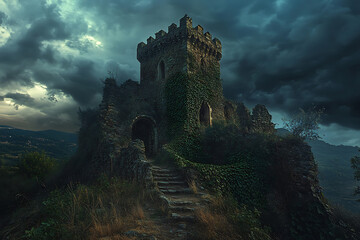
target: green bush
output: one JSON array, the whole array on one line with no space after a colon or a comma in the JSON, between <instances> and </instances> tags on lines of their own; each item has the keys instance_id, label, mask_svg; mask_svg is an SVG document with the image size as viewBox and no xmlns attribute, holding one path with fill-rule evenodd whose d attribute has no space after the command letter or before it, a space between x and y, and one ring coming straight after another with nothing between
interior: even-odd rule
<instances>
[{"instance_id":1,"label":"green bush","mask_svg":"<svg viewBox=\"0 0 360 240\"><path fill-rule=\"evenodd\" d=\"M57 163L55 159L50 157L45 154L45 152L30 152L23 154L20 158L19 165L18 163L19 171L30 178L36 178L40 180L44 180L46 176L50 173L56 169Z\"/></svg>"}]
</instances>

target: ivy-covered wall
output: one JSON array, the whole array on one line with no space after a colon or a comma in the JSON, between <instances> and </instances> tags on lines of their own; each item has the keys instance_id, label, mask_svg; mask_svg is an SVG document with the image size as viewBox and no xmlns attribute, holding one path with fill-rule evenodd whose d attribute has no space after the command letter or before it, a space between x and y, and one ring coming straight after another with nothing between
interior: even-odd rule
<instances>
[{"instance_id":1,"label":"ivy-covered wall","mask_svg":"<svg viewBox=\"0 0 360 240\"><path fill-rule=\"evenodd\" d=\"M169 136L174 137L185 132L191 134L200 128L199 118L201 105L206 102L211 108L211 116L213 121L219 121L224 120L224 118L222 84L220 78L220 64L215 58L211 59L212 58L201 58L199 53L195 54L189 51L187 60L189 72L183 73L179 72L170 76L167 80L165 88L166 115L167 119Z\"/></svg>"}]
</instances>

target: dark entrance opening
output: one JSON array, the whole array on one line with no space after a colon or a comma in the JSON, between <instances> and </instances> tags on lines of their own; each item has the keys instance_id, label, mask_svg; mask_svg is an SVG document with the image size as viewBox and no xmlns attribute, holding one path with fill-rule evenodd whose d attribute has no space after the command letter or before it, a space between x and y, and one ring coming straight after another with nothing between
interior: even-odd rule
<instances>
[{"instance_id":1,"label":"dark entrance opening","mask_svg":"<svg viewBox=\"0 0 360 240\"><path fill-rule=\"evenodd\" d=\"M200 120L200 124L206 126L210 126L211 124L211 109L209 105L205 102L203 103L202 104L200 110L199 118Z\"/></svg>"},{"instance_id":2,"label":"dark entrance opening","mask_svg":"<svg viewBox=\"0 0 360 240\"><path fill-rule=\"evenodd\" d=\"M153 120L151 118L147 117L138 117L134 122L132 126L132 140L139 139L143 141L145 146L145 153L147 157L150 157L155 155L157 148L157 134L155 124Z\"/></svg>"},{"instance_id":3,"label":"dark entrance opening","mask_svg":"<svg viewBox=\"0 0 360 240\"><path fill-rule=\"evenodd\" d=\"M165 79L165 66L164 61L160 61L159 66L159 76L161 80Z\"/></svg>"}]
</instances>

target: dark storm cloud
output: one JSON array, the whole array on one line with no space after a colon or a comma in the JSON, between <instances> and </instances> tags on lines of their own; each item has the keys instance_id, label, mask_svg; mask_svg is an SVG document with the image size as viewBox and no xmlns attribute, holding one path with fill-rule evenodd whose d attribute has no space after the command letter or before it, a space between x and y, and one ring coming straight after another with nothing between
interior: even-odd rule
<instances>
[{"instance_id":1,"label":"dark storm cloud","mask_svg":"<svg viewBox=\"0 0 360 240\"><path fill-rule=\"evenodd\" d=\"M29 95L30 94L14 93L8 93L0 97L0 99L3 98L2 99L6 98L10 98L16 103L14 104L21 105L32 105L35 101L36 100Z\"/></svg>"},{"instance_id":2,"label":"dark storm cloud","mask_svg":"<svg viewBox=\"0 0 360 240\"><path fill-rule=\"evenodd\" d=\"M6 14L5 13L0 11L0 25L3 23L6 18Z\"/></svg>"},{"instance_id":3,"label":"dark storm cloud","mask_svg":"<svg viewBox=\"0 0 360 240\"><path fill-rule=\"evenodd\" d=\"M6 69L4 75L0 79L0 86L4 87L15 82L25 86L33 86L33 83L30 78L29 70L37 61L42 60L54 63L54 51L50 46L44 49L42 43L46 40L59 40L67 38L70 34L68 30L65 29L65 24L60 19L57 11L55 5L52 5L47 7L41 6L43 10L41 15L34 19L29 28L14 40L8 42L0 48L0 65L2 69Z\"/></svg>"},{"instance_id":4,"label":"dark storm cloud","mask_svg":"<svg viewBox=\"0 0 360 240\"><path fill-rule=\"evenodd\" d=\"M119 0L78 0L64 12L74 11L66 18L61 18L61 2L57 5L47 5L42 1L23 1L14 16L0 12L0 24L6 24L11 27L29 24L11 38L4 46L0 47L0 88L10 91L15 85L24 86L33 86L35 81L47 86L49 100L56 102L56 94L61 92L71 96L80 106L96 106L101 97L102 85L101 81L106 75L109 65L116 66L117 77L120 82L130 78L137 79L139 66L136 58L136 45L161 29L166 29L172 22L179 24L179 19L186 13L193 18L194 26L200 24L215 37L219 38L223 45L222 74L225 96L251 104L264 103L271 109L280 112L291 113L301 107L306 107L314 104L326 107L326 123L337 123L343 126L360 129L359 103L360 75L360 4L353 0L314 1L310 0L250 0L229 1L207 0L194 1L190 0L176 1L154 0L131 1ZM52 45L43 44L50 41L63 41L66 46L80 52L80 56L67 56L60 50ZM94 43L91 38L82 38L86 35L95 36L103 43L103 56L93 56Z\"/></svg>"},{"instance_id":5,"label":"dark storm cloud","mask_svg":"<svg viewBox=\"0 0 360 240\"><path fill-rule=\"evenodd\" d=\"M224 81L224 92L227 97L244 101L250 104L265 103L272 109L289 113L296 111L300 107L305 108L313 104L322 106L326 108L325 124L334 122L347 127L360 129L359 102L360 72L360 30L360 6L351 0L323 1L298 0L286 1L270 1L266 0L221 2L217 1L177 1L171 4L167 1L150 1L134 2L107 0L100 5L97 1L81 1L83 9L91 9L100 15L106 26L113 28L112 22L116 21L121 28L136 31L140 24L142 30L152 29L151 34L160 29L166 29L167 25L174 21L174 16L182 17L187 12L193 19L194 25L200 23L205 27L205 31L211 31L212 35L221 39L223 44L222 77ZM146 39L148 35L144 35L138 41Z\"/></svg>"},{"instance_id":6,"label":"dark storm cloud","mask_svg":"<svg viewBox=\"0 0 360 240\"><path fill-rule=\"evenodd\" d=\"M44 7L43 16L36 19L32 23L29 29L19 37L17 41L10 41L5 45L0 48L0 63L13 64L25 61L28 61L27 65L28 64L35 61L40 58L43 58L50 54L51 49L42 50L42 42L46 40L61 40L66 38L70 35L69 31L65 29L65 24L59 19L59 15L54 4L48 7Z\"/></svg>"},{"instance_id":7,"label":"dark storm cloud","mask_svg":"<svg viewBox=\"0 0 360 240\"><path fill-rule=\"evenodd\" d=\"M56 82L53 87L57 89L62 89L63 92L68 94L72 96L76 102L86 106L89 103L93 103L92 100L97 93L102 89L102 84L100 80L93 77L96 76L94 62L90 60L81 60L74 63L74 67L69 71L64 73L61 77L66 81L62 82Z\"/></svg>"},{"instance_id":8,"label":"dark storm cloud","mask_svg":"<svg viewBox=\"0 0 360 240\"><path fill-rule=\"evenodd\" d=\"M0 96L0 101L4 101L5 98L9 98L12 99L13 103L12 105L14 106L17 111L19 107L20 106L24 106L35 107L36 105L35 99L30 96L29 94L15 93L8 93L3 96Z\"/></svg>"},{"instance_id":9,"label":"dark storm cloud","mask_svg":"<svg viewBox=\"0 0 360 240\"><path fill-rule=\"evenodd\" d=\"M57 50L50 45L46 46L43 42L71 39L81 33L77 32L79 29L87 31L80 19L74 22L76 26L65 22L61 19L58 7L56 5L34 4L38 7L31 8L24 17L31 19L31 24L29 28L14 39L0 48L0 65L5 70L0 78L0 86L4 88L8 87L12 87L16 84L31 87L34 85L34 80L43 84L53 93L59 91L69 95L81 105L86 105L93 104L94 95L98 94L102 90L99 79L99 73L96 71L95 64L91 59L84 59L66 58ZM33 9L38 14L34 14Z\"/></svg>"},{"instance_id":10,"label":"dark storm cloud","mask_svg":"<svg viewBox=\"0 0 360 240\"><path fill-rule=\"evenodd\" d=\"M359 95L360 81L360 33L359 29L360 23L359 8L352 9L352 1L287 1L279 9L268 23L258 28L256 32L249 32L244 40L239 39L238 49L230 49L234 52L232 58L226 59L226 63L231 63L229 71L235 71L236 79L226 79L226 75L223 75L225 93L228 97L238 99L252 104L259 103L265 103L273 109L290 113L296 111L300 107L305 108L313 104L325 107L325 123L335 123L352 128L360 129Z\"/></svg>"}]
</instances>

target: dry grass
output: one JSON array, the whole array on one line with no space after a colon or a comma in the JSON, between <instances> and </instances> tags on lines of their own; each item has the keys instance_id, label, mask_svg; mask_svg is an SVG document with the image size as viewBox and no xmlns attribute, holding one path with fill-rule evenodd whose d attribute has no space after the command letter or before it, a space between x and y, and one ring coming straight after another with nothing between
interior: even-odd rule
<instances>
[{"instance_id":1,"label":"dry grass","mask_svg":"<svg viewBox=\"0 0 360 240\"><path fill-rule=\"evenodd\" d=\"M126 201L125 205L120 204L121 200L120 199L117 205L111 205L111 210L107 209L103 209L103 211L96 211L96 209L92 209L93 214L92 221L92 225L90 229L90 234L89 239L108 239L118 239L122 240L133 239L123 235L126 232L130 230L138 232L139 234L143 234L152 235L158 232L156 227L154 223L147 217L143 208L144 200L144 194L140 192L138 197L134 196L131 197L132 201ZM97 206L103 206L103 201L100 197ZM124 195L123 198L129 198L129 196Z\"/></svg>"},{"instance_id":2,"label":"dry grass","mask_svg":"<svg viewBox=\"0 0 360 240\"><path fill-rule=\"evenodd\" d=\"M190 180L192 181L188 182L189 187L194 194L197 194L198 193L198 189L196 184L194 180Z\"/></svg>"},{"instance_id":3,"label":"dry grass","mask_svg":"<svg viewBox=\"0 0 360 240\"><path fill-rule=\"evenodd\" d=\"M98 197L98 203L93 206L91 210L92 214L92 221L90 229L90 234L89 239L131 239L122 234L128 231L133 230L139 232L141 232L137 230L145 225L149 225L151 221L146 219L145 213L142 206L142 198L136 198L135 199L133 195L132 199L136 204L130 204L122 205L118 203L117 205L111 203L111 207L107 209L105 208L103 202L104 200L100 197ZM146 233L146 231L142 230L141 233ZM93 207L98 207L102 207L97 209Z\"/></svg>"},{"instance_id":4,"label":"dry grass","mask_svg":"<svg viewBox=\"0 0 360 240\"><path fill-rule=\"evenodd\" d=\"M92 240L98 239L104 237L113 237L120 234L125 232L130 229L131 229L132 225L127 221L126 220L128 219L117 219L113 222L109 223L94 222L93 226L90 230L90 234L89 239Z\"/></svg>"},{"instance_id":5,"label":"dry grass","mask_svg":"<svg viewBox=\"0 0 360 240\"><path fill-rule=\"evenodd\" d=\"M142 187L135 183L125 182L119 179L113 179L107 178L95 184L88 186L79 184L75 185L70 184L66 189L57 190L50 193L45 200L38 203L41 207L37 209L37 220L33 217L24 221L19 221L15 220L16 224L7 227L6 235L13 239L11 236L19 236L14 239L43 239L40 237L47 233L55 236L54 239L118 239L125 240L132 239L123 234L130 230L149 235L152 235L158 232L158 228L148 216L143 208L144 204L151 201L152 196L145 191ZM34 229L26 237L24 236L25 228L19 233L17 226L26 226L26 230ZM55 225L50 225L52 220L58 223Z\"/></svg>"},{"instance_id":6,"label":"dry grass","mask_svg":"<svg viewBox=\"0 0 360 240\"><path fill-rule=\"evenodd\" d=\"M197 239L204 239L213 240L217 239L232 240L236 239L241 240L241 239L262 240L270 240L268 229L262 227L259 219L260 213L256 210L250 210L245 206L238 207L237 203L234 199L229 197L225 198L218 196L216 197L208 197L210 203L206 208L200 209L194 213L197 219L195 227L195 234Z\"/></svg>"},{"instance_id":7,"label":"dry grass","mask_svg":"<svg viewBox=\"0 0 360 240\"><path fill-rule=\"evenodd\" d=\"M138 201L137 204L133 207L131 216L136 219L145 219L145 214L143 208Z\"/></svg>"},{"instance_id":8,"label":"dry grass","mask_svg":"<svg viewBox=\"0 0 360 240\"><path fill-rule=\"evenodd\" d=\"M198 221L197 224L198 225L196 229L197 233L197 238L200 239L216 240L221 239L239 239L238 234L234 225L229 222L226 216L215 213L207 209L203 209L196 211L195 215Z\"/></svg>"},{"instance_id":9,"label":"dry grass","mask_svg":"<svg viewBox=\"0 0 360 240\"><path fill-rule=\"evenodd\" d=\"M196 227L196 235L198 239L206 239L210 240L225 239L241 239L237 231L234 223L228 218L227 213L230 211L234 213L237 209L234 209L227 205L221 197L212 197L208 199L212 202L205 208L200 209L195 212L196 220L197 218Z\"/></svg>"}]
</instances>

